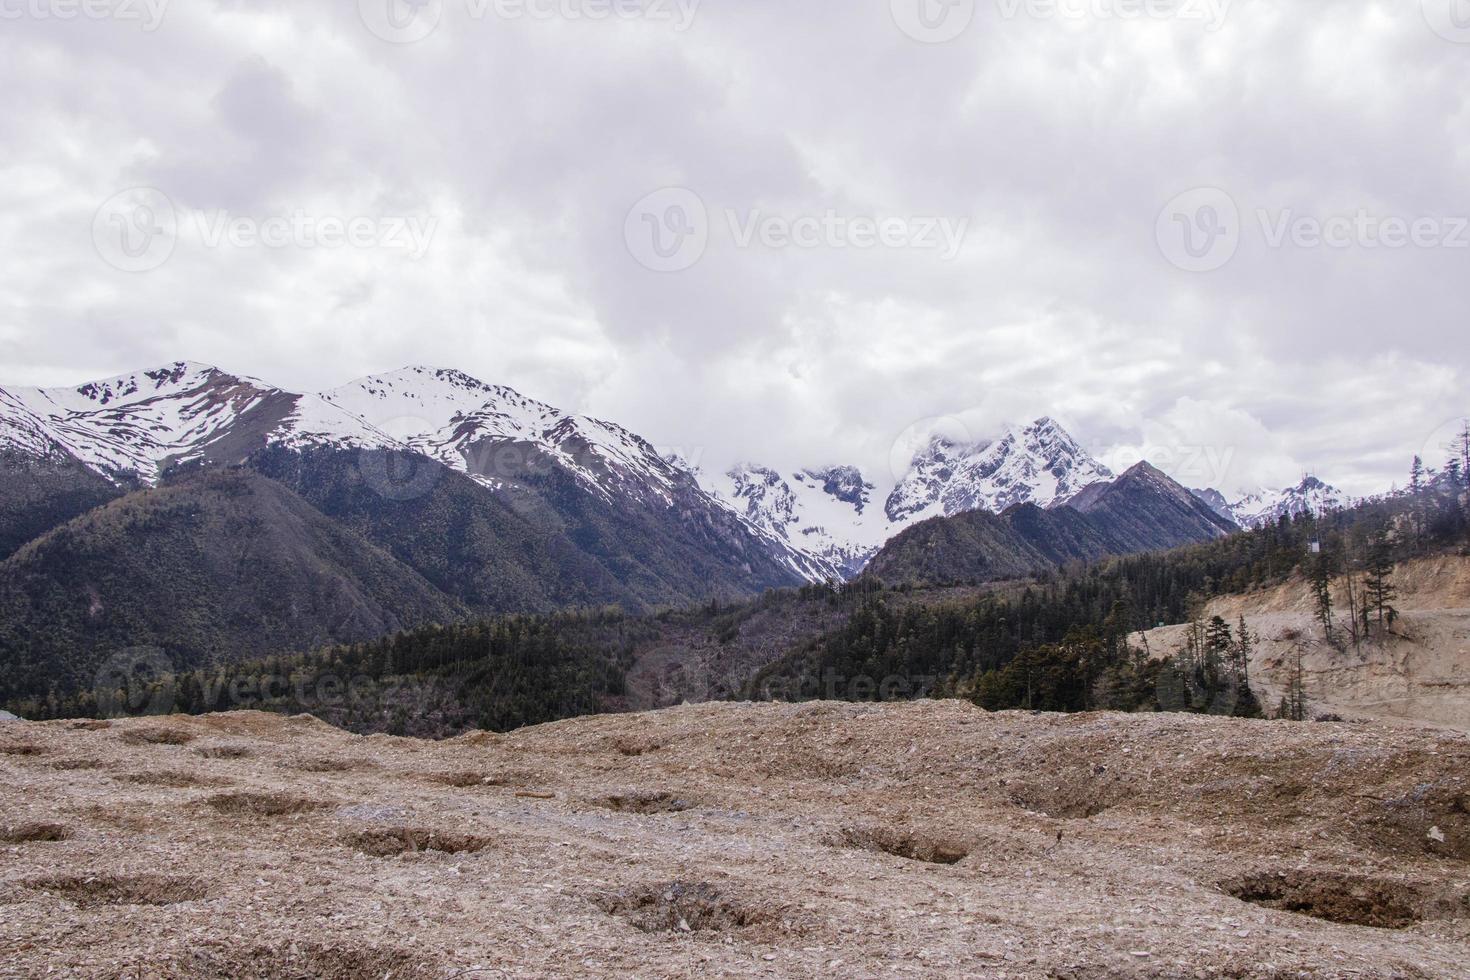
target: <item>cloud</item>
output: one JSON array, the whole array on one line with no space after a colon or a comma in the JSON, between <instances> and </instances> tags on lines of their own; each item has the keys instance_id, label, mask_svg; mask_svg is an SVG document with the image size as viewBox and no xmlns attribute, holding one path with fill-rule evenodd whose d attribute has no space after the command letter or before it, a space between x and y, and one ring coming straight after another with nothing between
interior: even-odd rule
<instances>
[{"instance_id":1,"label":"cloud","mask_svg":"<svg viewBox=\"0 0 1470 980\"><path fill-rule=\"evenodd\" d=\"M853 460L884 480L894 441L921 419L958 415L983 438L1004 421L1053 414L1109 461L1200 444L1234 450L1222 483L1291 482L1309 469L1355 493L1385 488L1444 420L1467 414L1462 248L1273 245L1272 226L1344 216L1449 222L1470 214L1467 48L1433 32L1417 5L1253 0L1216 4L1222 21L1117 17L1111 4L978 3L973 23L947 44L922 44L898 29L888 1L693 5L689 27L653 16L628 21L496 13L493 4L445 0L435 29L418 43L390 44L368 31L354 3L169 4L156 30L126 21L22 17L0 35L0 75L13 109L0 119L1 359L5 383L62 383L187 356L305 390L417 361L449 365L569 407L616 419L664 445L698 448L709 466L749 457L784 467ZM383 247L209 245L195 218L222 214L242 218L433 219L436 231L422 257ZM140 184L161 189L183 217L171 257L150 272L122 272L101 258L91 230L100 204ZM1165 203L1197 186L1222 189L1241 215L1232 259L1203 274L1172 266L1156 235ZM679 273L646 269L625 240L630 206L665 186L692 190L709 220L703 254ZM904 245L862 245L846 227L812 245L741 243L741 228L820 227L828 219L901 222ZM966 223L957 255L913 246L918 221Z\"/></svg>"}]
</instances>

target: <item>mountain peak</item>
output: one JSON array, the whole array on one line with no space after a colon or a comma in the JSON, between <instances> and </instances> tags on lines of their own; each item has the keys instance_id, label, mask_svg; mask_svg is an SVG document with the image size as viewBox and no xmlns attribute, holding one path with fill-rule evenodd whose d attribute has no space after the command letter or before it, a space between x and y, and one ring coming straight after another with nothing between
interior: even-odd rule
<instances>
[{"instance_id":1,"label":"mountain peak","mask_svg":"<svg viewBox=\"0 0 1470 980\"><path fill-rule=\"evenodd\" d=\"M948 515L978 509L999 513L1018 503L1032 503L1045 507L1071 496L1092 483L1110 479L1113 473L1079 447L1071 435L1051 416L1044 416L1025 426L1008 426L1001 438L963 449L947 442L948 452L930 452L917 456L888 499L885 510L891 521L904 522L931 516Z\"/></svg>"},{"instance_id":2,"label":"mountain peak","mask_svg":"<svg viewBox=\"0 0 1470 980\"><path fill-rule=\"evenodd\" d=\"M378 447L394 444L383 433L312 395L299 395L198 362L182 360L157 367L90 382L71 388L10 388L0 418L0 427L20 433L32 448L57 447L113 482L154 484L170 465L214 457L234 460L266 445L330 444L339 446Z\"/></svg>"},{"instance_id":3,"label":"mountain peak","mask_svg":"<svg viewBox=\"0 0 1470 980\"><path fill-rule=\"evenodd\" d=\"M1347 495L1313 475L1306 475L1296 487L1280 490L1263 490L1246 495L1230 506L1231 516L1244 528L1274 523L1283 517L1291 517L1307 513L1317 514L1351 505L1352 501Z\"/></svg>"},{"instance_id":4,"label":"mountain peak","mask_svg":"<svg viewBox=\"0 0 1470 980\"><path fill-rule=\"evenodd\" d=\"M72 410L89 410L98 406L112 406L129 404L177 391L197 387L216 377L225 378L232 377L207 364L182 360L144 370L91 381L72 388L58 388L42 389L46 397L54 403Z\"/></svg>"},{"instance_id":5,"label":"mountain peak","mask_svg":"<svg viewBox=\"0 0 1470 980\"><path fill-rule=\"evenodd\" d=\"M1154 466L1146 460L1142 460L1131 467L1123 474L1123 478L1169 479L1165 473Z\"/></svg>"}]
</instances>

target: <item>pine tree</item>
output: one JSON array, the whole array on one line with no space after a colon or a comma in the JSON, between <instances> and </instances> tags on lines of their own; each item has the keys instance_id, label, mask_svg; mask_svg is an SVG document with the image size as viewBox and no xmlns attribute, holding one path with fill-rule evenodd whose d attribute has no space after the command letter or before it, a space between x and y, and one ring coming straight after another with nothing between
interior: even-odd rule
<instances>
[{"instance_id":1,"label":"pine tree","mask_svg":"<svg viewBox=\"0 0 1470 980\"><path fill-rule=\"evenodd\" d=\"M1408 491L1411 496L1410 515L1415 543L1422 539L1426 523L1426 501L1424 492L1426 488L1425 469L1421 457L1417 455L1413 457Z\"/></svg>"},{"instance_id":2,"label":"pine tree","mask_svg":"<svg viewBox=\"0 0 1470 980\"><path fill-rule=\"evenodd\" d=\"M1231 649L1234 642L1229 624L1221 617L1217 615L1212 617L1205 630L1205 646L1208 651L1219 656L1225 656Z\"/></svg>"},{"instance_id":3,"label":"pine tree","mask_svg":"<svg viewBox=\"0 0 1470 980\"><path fill-rule=\"evenodd\" d=\"M1451 445L1457 452L1461 472L1466 480L1470 483L1470 419L1464 419L1462 423L1462 429Z\"/></svg>"},{"instance_id":4,"label":"pine tree","mask_svg":"<svg viewBox=\"0 0 1470 980\"><path fill-rule=\"evenodd\" d=\"M1232 653L1232 671L1234 675L1237 692L1234 714L1236 717L1259 718L1263 716L1262 708L1250 684L1249 675L1249 665L1255 641L1242 614L1238 621Z\"/></svg>"},{"instance_id":5,"label":"pine tree","mask_svg":"<svg viewBox=\"0 0 1470 980\"><path fill-rule=\"evenodd\" d=\"M1379 628L1392 624L1397 619L1397 612L1391 604L1396 597L1396 591L1392 578L1394 567L1392 548L1385 530L1380 527L1369 549L1365 577L1365 602L1370 603L1376 614Z\"/></svg>"},{"instance_id":6,"label":"pine tree","mask_svg":"<svg viewBox=\"0 0 1470 980\"><path fill-rule=\"evenodd\" d=\"M1288 719L1295 721L1304 721L1306 717L1306 703L1304 687L1304 672L1301 649L1297 647L1293 652L1291 672L1288 685L1288 690L1285 702Z\"/></svg>"},{"instance_id":7,"label":"pine tree","mask_svg":"<svg viewBox=\"0 0 1470 980\"><path fill-rule=\"evenodd\" d=\"M1314 556L1309 568L1309 577L1315 601L1316 617L1323 628L1328 643L1334 643L1334 631L1333 608L1331 592L1331 566L1328 554L1324 551Z\"/></svg>"}]
</instances>

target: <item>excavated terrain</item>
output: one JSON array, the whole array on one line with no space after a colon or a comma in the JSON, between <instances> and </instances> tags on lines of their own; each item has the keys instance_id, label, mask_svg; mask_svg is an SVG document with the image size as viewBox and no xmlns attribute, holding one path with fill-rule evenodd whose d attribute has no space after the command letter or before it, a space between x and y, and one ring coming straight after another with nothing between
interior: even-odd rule
<instances>
[{"instance_id":1,"label":"excavated terrain","mask_svg":"<svg viewBox=\"0 0 1470 980\"><path fill-rule=\"evenodd\" d=\"M1337 619L1335 644L1329 644L1315 614L1315 603L1309 583L1298 577L1275 588L1211 599L1200 618L1219 615L1234 627L1242 615L1257 639L1250 667L1252 680L1262 704L1273 709L1287 690L1299 654L1305 695L1312 714L1353 718L1406 720L1470 731L1470 556L1444 555L1402 563L1394 571L1399 617L1390 629L1376 629L1357 645L1351 643L1344 618L1350 603L1341 579L1336 580L1333 595ZM1134 642L1159 657L1176 651L1185 641L1188 626L1168 626L1135 635Z\"/></svg>"},{"instance_id":2,"label":"excavated terrain","mask_svg":"<svg viewBox=\"0 0 1470 980\"><path fill-rule=\"evenodd\" d=\"M476 734L441 743L350 735L313 720L248 713L99 722L0 723L0 976L501 978L563 976L1374 978L1466 977L1470 956L1470 742L1462 733L1374 724L1261 722L1174 715L986 713L962 701L878 706L713 704L567 721L500 736Z\"/></svg>"}]
</instances>

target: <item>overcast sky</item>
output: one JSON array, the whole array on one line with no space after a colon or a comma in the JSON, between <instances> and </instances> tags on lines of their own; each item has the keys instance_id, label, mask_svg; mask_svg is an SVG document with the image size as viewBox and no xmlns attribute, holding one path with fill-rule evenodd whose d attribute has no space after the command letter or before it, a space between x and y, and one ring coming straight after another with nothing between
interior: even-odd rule
<instances>
[{"instance_id":1,"label":"overcast sky","mask_svg":"<svg viewBox=\"0 0 1470 980\"><path fill-rule=\"evenodd\" d=\"M748 458L780 467L855 462L890 483L894 445L934 426L985 438L1001 421L1051 414L1115 468L1146 454L1187 482L1234 489L1294 482L1308 469L1354 493L1384 489L1470 405L1470 179L1470 4L1460 0L802 0L571 0L0 0L0 260L0 384L68 384L187 357L303 391L414 363L452 366L564 407L616 420L708 467Z\"/></svg>"}]
</instances>

